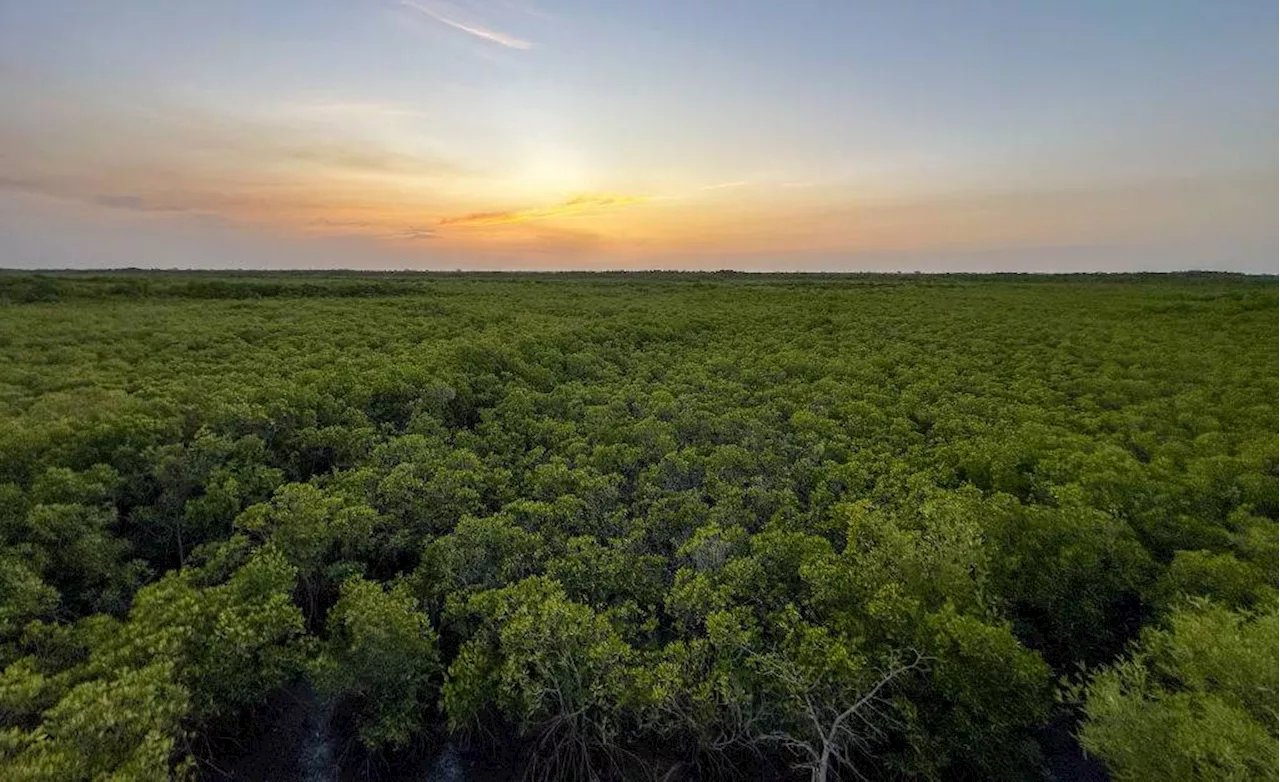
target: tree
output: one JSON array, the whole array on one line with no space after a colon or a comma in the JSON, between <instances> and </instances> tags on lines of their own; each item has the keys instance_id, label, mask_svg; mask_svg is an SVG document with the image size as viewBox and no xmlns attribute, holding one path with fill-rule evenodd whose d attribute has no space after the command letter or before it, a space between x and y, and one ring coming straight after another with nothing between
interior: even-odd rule
<instances>
[{"instance_id":1,"label":"tree","mask_svg":"<svg viewBox=\"0 0 1280 782\"><path fill-rule=\"evenodd\" d=\"M189 762L181 760L178 742L186 735L182 723L188 707L187 691L175 682L172 663L157 663L141 668L127 668L78 684L42 715L40 726L29 733L13 727L0 731L0 776L15 782L73 782L93 780L159 782L186 778L192 769Z\"/></svg>"},{"instance_id":2,"label":"tree","mask_svg":"<svg viewBox=\"0 0 1280 782\"><path fill-rule=\"evenodd\" d=\"M356 577L342 583L340 597L327 616L327 637L321 652L311 667L311 677L320 693L338 699L355 713L361 742L372 749L405 747L425 726L438 686L440 667L436 633L404 585L390 588Z\"/></svg>"},{"instance_id":3,"label":"tree","mask_svg":"<svg viewBox=\"0 0 1280 782\"><path fill-rule=\"evenodd\" d=\"M1280 656L1276 641L1280 631L1274 606L1266 613L1249 616L1199 598L1169 615L1163 627L1148 628L1124 659L1099 671L1069 691L1083 700L1084 721L1078 734L1085 749L1102 759L1116 780L1245 780L1277 777L1277 666Z\"/></svg>"},{"instance_id":4,"label":"tree","mask_svg":"<svg viewBox=\"0 0 1280 782\"><path fill-rule=\"evenodd\" d=\"M605 618L584 605L568 600L557 581L537 577L473 596L464 609L482 622L478 632L463 645L447 672L442 698L451 729L457 730L478 724L490 709L532 741L532 772L548 778L595 779L606 769L614 772L625 753L621 743L627 705L633 700L631 666L634 653Z\"/></svg>"},{"instance_id":5,"label":"tree","mask_svg":"<svg viewBox=\"0 0 1280 782\"><path fill-rule=\"evenodd\" d=\"M251 506L236 519L235 526L259 541L267 541L296 567L303 586L308 619L315 619L320 613L319 596L329 582L328 566L338 559L360 561L369 548L378 517L372 508L361 503L352 504L346 498L330 494L312 485L295 483L281 486L274 494L270 502Z\"/></svg>"},{"instance_id":6,"label":"tree","mask_svg":"<svg viewBox=\"0 0 1280 782\"><path fill-rule=\"evenodd\" d=\"M903 678L923 667L923 659L918 652L909 652L901 658L892 655L884 669L875 673L862 690L838 694L830 689L830 685L790 660L774 655L755 655L751 661L764 673L774 678L794 714L790 728L766 733L760 736L762 740L775 743L799 758L795 768L807 771L811 782L825 782L829 779L837 779L841 770L847 770L860 780L868 778L862 772L863 758L874 756L874 750L894 733L905 729L905 724L895 712L895 706L890 696L893 686Z\"/></svg>"},{"instance_id":7,"label":"tree","mask_svg":"<svg viewBox=\"0 0 1280 782\"><path fill-rule=\"evenodd\" d=\"M259 702L299 670L304 649L303 617L291 599L298 573L278 550L268 547L258 551L223 584L206 587L197 586L198 571L177 572L139 591L125 623L102 630L93 641L87 665L90 671L100 673L163 662L172 663L178 681L190 691L193 716L204 718L234 714L238 709Z\"/></svg>"}]
</instances>

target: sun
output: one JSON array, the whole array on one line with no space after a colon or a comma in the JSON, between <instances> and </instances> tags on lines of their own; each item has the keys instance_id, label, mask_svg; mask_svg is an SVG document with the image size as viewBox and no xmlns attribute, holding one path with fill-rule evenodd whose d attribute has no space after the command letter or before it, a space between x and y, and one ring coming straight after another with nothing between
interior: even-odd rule
<instances>
[{"instance_id":1,"label":"sun","mask_svg":"<svg viewBox=\"0 0 1280 782\"><path fill-rule=\"evenodd\" d=\"M512 185L527 195L549 198L562 197L567 194L592 190L592 180L579 154L570 149L557 145L541 145L528 153L522 166L514 175Z\"/></svg>"}]
</instances>

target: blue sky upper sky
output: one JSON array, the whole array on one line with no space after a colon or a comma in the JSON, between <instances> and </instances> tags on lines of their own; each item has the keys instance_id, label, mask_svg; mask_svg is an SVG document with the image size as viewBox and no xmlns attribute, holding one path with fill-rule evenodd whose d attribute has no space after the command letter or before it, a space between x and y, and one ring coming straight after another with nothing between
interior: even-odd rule
<instances>
[{"instance_id":1,"label":"blue sky upper sky","mask_svg":"<svg viewBox=\"0 0 1280 782\"><path fill-rule=\"evenodd\" d=\"M1248 0L968 1L561 0L111 0L0 2L0 267L123 266L433 268L1098 269L1220 268L1276 271L1276 3Z\"/></svg>"}]
</instances>

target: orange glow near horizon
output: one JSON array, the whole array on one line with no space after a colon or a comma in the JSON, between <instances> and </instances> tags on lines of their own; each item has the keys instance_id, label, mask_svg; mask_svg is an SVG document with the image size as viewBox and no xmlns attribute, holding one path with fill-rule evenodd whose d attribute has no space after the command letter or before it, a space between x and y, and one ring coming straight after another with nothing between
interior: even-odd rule
<instances>
[{"instance_id":1,"label":"orange glow near horizon","mask_svg":"<svg viewBox=\"0 0 1280 782\"><path fill-rule=\"evenodd\" d=\"M295 256L364 268L573 265L721 265L770 253L780 267L862 268L865 255L913 253L981 269L983 252L1012 267L1025 248L1092 267L1129 264L1266 269L1273 265L1276 203L1271 27L1275 7L1260 3L1218 4L1210 13L1197 4L1137 6L980 2L965 12L906 4L825 3L798 14L785 3L572 3L549 9L539 0L382 0L314 6L294 0L234 5L235 24L211 25L201 9L163 1L17 3L0 26L0 265L175 263L289 265ZM1010 34L1008 46L990 46L993 29ZM1079 46L1061 47L1063 28Z\"/></svg>"},{"instance_id":2,"label":"orange glow near horizon","mask_svg":"<svg viewBox=\"0 0 1280 782\"><path fill-rule=\"evenodd\" d=\"M1077 243L1131 244L1157 232L1173 239L1211 235L1214 230L1245 232L1271 218L1264 210L1275 197L1271 182L1188 182L1099 190L980 194L946 197L855 197L848 183L796 187L792 180L739 180L701 185L678 183L656 192L606 190L535 195L539 188L512 178L417 170L423 165L375 152L359 155L331 146L321 154L286 155L289 165L261 166L257 155L229 156L218 178L184 160L163 169L82 168L73 175L11 180L9 184L62 200L164 220L186 215L211 217L285 237L346 238L375 243L400 253L431 250L595 258L749 253L940 252Z\"/></svg>"},{"instance_id":3,"label":"orange glow near horizon","mask_svg":"<svg viewBox=\"0 0 1280 782\"><path fill-rule=\"evenodd\" d=\"M510 210L476 212L440 219L439 226L446 227L490 226L586 215L650 201L650 197L600 193L577 195L550 207Z\"/></svg>"}]
</instances>

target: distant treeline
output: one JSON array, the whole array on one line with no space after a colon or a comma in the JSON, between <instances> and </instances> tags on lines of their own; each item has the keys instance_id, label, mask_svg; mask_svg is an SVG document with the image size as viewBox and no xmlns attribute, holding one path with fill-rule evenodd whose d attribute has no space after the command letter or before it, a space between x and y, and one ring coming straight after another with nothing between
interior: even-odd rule
<instances>
[{"instance_id":1,"label":"distant treeline","mask_svg":"<svg viewBox=\"0 0 1280 782\"><path fill-rule=\"evenodd\" d=\"M89 299L232 299L411 296L431 291L433 283L486 282L555 283L578 282L603 287L641 282L647 285L662 283L721 285L728 281L744 285L847 286L870 287L912 285L954 287L999 282L1009 284L1082 283L1129 285L1157 282L1253 282L1260 286L1254 295L1237 287L1229 294L1263 306L1270 302L1264 286L1275 286L1276 276L1195 271L1174 273L1056 274L996 273L989 274L851 273L751 273L726 270L711 272L654 271L636 272L368 272L339 270L261 271L157 270L126 269L101 271L56 270L31 272L0 269L0 305Z\"/></svg>"},{"instance_id":2,"label":"distant treeline","mask_svg":"<svg viewBox=\"0 0 1280 782\"><path fill-rule=\"evenodd\" d=\"M337 279L313 280L309 279L249 278L239 279L207 278L197 274L140 275L124 274L85 276L76 275L33 274L29 275L0 275L0 303L56 302L71 299L133 299L156 298L197 299L233 299L392 296L420 293L423 286L396 281Z\"/></svg>"}]
</instances>

